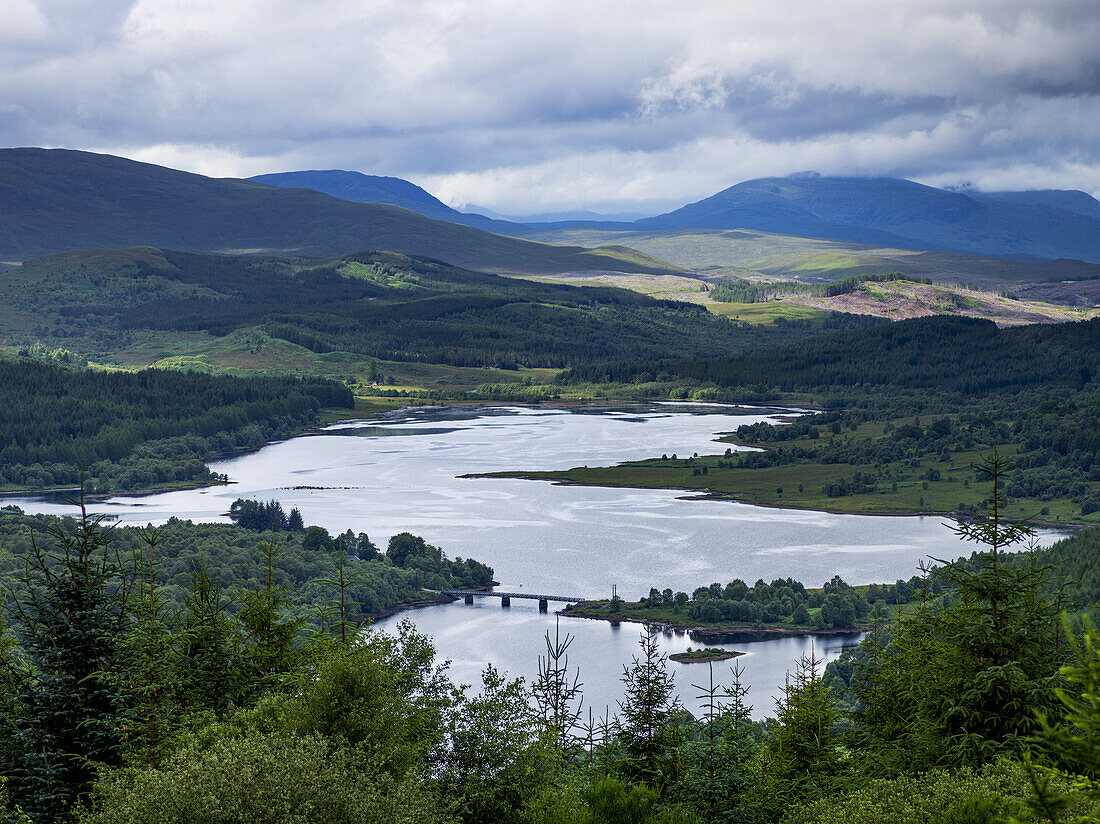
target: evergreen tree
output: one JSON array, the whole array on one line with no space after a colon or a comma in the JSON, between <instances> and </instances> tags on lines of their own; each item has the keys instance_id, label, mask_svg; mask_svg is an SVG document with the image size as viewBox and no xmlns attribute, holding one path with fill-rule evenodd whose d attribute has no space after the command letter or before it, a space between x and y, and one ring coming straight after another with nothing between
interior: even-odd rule
<instances>
[{"instance_id":1,"label":"evergreen tree","mask_svg":"<svg viewBox=\"0 0 1100 824\"><path fill-rule=\"evenodd\" d=\"M263 692L295 668L300 659L297 641L302 622L301 618L287 617L289 605L286 588L276 583L277 561L284 548L273 536L260 543L259 548L265 575L263 588L258 591L238 590L237 599L240 605L238 619L243 630L244 656L251 674L249 689L256 693ZM342 614L342 633L344 623Z\"/></svg>"},{"instance_id":2,"label":"evergreen tree","mask_svg":"<svg viewBox=\"0 0 1100 824\"><path fill-rule=\"evenodd\" d=\"M133 564L135 575L130 604L132 622L127 632L119 637L119 664L114 688L127 697L126 708L127 745L131 761L156 768L167 750L173 725L179 713L180 666L178 636L174 628L179 625L179 617L168 605L159 583L157 549L161 531L151 528L142 529Z\"/></svg>"},{"instance_id":3,"label":"evergreen tree","mask_svg":"<svg viewBox=\"0 0 1100 824\"><path fill-rule=\"evenodd\" d=\"M753 763L757 753L750 713L752 708L745 703L748 688L741 684L741 667L732 668L732 685L727 688L715 682L712 662L708 662L708 685L693 684L704 707L702 735L685 745L683 781L676 788L677 798L706 821L749 821L755 819L759 807Z\"/></svg>"},{"instance_id":4,"label":"evergreen tree","mask_svg":"<svg viewBox=\"0 0 1100 824\"><path fill-rule=\"evenodd\" d=\"M919 608L899 615L884 642L869 641L874 651L857 667L856 694L863 708L857 715L860 740L877 753L876 763L888 774L937 765L979 764L1019 753L1037 726L1036 709L1056 713L1054 690L1066 651L1060 643L1056 601L1049 595L1051 573L1031 556L1023 563L1005 564L1003 550L1033 532L1026 523L1011 523L1002 518L1004 476L1011 463L996 452L974 467L993 482L990 517L971 523L961 523L954 528L961 537L986 548L971 559L944 563L930 573ZM932 583L941 581L949 592L933 600Z\"/></svg>"},{"instance_id":5,"label":"evergreen tree","mask_svg":"<svg viewBox=\"0 0 1100 824\"><path fill-rule=\"evenodd\" d=\"M539 656L537 676L532 686L533 695L545 729L556 747L563 750L571 743L573 731L580 721L582 697L581 684L579 680L579 671L571 676L569 671L568 650L575 637L567 633L563 640L560 635L559 618L555 619L555 634L552 641L548 631L545 635L546 657Z\"/></svg>"},{"instance_id":6,"label":"evergreen tree","mask_svg":"<svg viewBox=\"0 0 1100 824\"><path fill-rule=\"evenodd\" d=\"M625 759L623 770L629 777L660 786L675 781L677 769L674 751L681 737L672 722L683 707L675 693L674 679L666 667L667 656L659 650L657 631L648 624L640 635L641 656L635 656L631 665L623 667L624 699L618 702L620 713L616 720L615 733Z\"/></svg>"},{"instance_id":7,"label":"evergreen tree","mask_svg":"<svg viewBox=\"0 0 1100 824\"><path fill-rule=\"evenodd\" d=\"M197 563L192 572L190 589L185 595L181 634L182 669L180 690L183 703L193 712L211 711L219 717L240 703L246 690L246 675L240 626L229 611L230 603L219 586L211 577L205 563Z\"/></svg>"},{"instance_id":8,"label":"evergreen tree","mask_svg":"<svg viewBox=\"0 0 1100 824\"><path fill-rule=\"evenodd\" d=\"M833 778L841 769L840 744L833 728L839 715L836 705L822 679L822 662L811 649L811 654L802 656L793 675L789 675L781 697L776 702L776 727L768 744L766 769L771 797L769 803L783 806L817 797L833 787Z\"/></svg>"},{"instance_id":9,"label":"evergreen tree","mask_svg":"<svg viewBox=\"0 0 1100 824\"><path fill-rule=\"evenodd\" d=\"M5 655L6 711L0 721L4 741L2 773L8 777L11 799L36 821L57 821L65 817L75 801L89 789L99 767L121 764L123 751L122 717L126 709L123 695L116 690L114 674L118 664L117 637L128 629L127 581L111 548L111 531L102 524L102 516L89 515L81 497L79 518L46 531L47 548L36 538L26 567L26 598L16 602L16 636L23 650L19 656Z\"/></svg>"}]
</instances>

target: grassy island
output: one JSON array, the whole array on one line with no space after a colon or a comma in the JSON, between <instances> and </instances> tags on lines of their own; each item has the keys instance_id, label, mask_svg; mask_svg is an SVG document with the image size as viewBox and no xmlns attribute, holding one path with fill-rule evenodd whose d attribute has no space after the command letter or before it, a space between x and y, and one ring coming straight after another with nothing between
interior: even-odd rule
<instances>
[{"instance_id":1,"label":"grassy island","mask_svg":"<svg viewBox=\"0 0 1100 824\"><path fill-rule=\"evenodd\" d=\"M745 654L741 652L709 647L702 649L695 650L689 647L687 651L682 653L676 653L669 655L669 659L681 663L702 663L728 660Z\"/></svg>"}]
</instances>

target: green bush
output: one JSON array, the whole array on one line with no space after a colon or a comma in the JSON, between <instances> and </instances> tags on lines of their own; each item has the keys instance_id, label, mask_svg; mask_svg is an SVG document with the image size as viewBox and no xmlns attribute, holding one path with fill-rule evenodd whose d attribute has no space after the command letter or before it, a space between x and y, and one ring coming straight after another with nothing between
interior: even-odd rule
<instances>
[{"instance_id":1,"label":"green bush","mask_svg":"<svg viewBox=\"0 0 1100 824\"><path fill-rule=\"evenodd\" d=\"M1024 809L1024 800L1031 797L1032 789L1025 768L1017 762L1001 761L976 771L967 767L952 771L934 770L919 776L905 776L894 780L880 779L864 781L857 790L823 798L803 807L789 809L782 824L932 824L972 824L994 820L994 806L998 815L1020 815Z\"/></svg>"},{"instance_id":2,"label":"green bush","mask_svg":"<svg viewBox=\"0 0 1100 824\"><path fill-rule=\"evenodd\" d=\"M386 776L373 776L359 771L347 749L333 747L318 736L292 737L253 734L234 739L218 741L203 750L191 746L180 751L159 770L117 770L105 776L95 788L94 808L78 817L81 824L185 824L200 822L223 824L283 824L414 824L431 824L448 820L442 805L413 781L396 781Z\"/></svg>"}]
</instances>

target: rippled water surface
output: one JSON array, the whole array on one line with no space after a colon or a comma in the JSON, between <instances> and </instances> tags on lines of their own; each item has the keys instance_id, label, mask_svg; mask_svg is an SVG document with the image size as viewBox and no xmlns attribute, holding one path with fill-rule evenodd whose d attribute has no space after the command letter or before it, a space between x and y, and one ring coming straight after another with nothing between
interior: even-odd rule
<instances>
[{"instance_id":1,"label":"rippled water surface","mask_svg":"<svg viewBox=\"0 0 1100 824\"><path fill-rule=\"evenodd\" d=\"M333 426L324 432L273 444L255 453L211 465L234 481L228 486L111 500L95 507L128 523L160 523L173 516L206 521L225 520L231 502L238 497L281 500L285 508L299 507L307 524L366 532L381 546L396 532L410 531L443 548L449 556L474 557L495 567L497 580L508 590L608 598L613 583L622 597L635 598L655 587L689 591L712 582L792 577L816 587L837 573L853 584L909 578L922 558L957 556L963 548L938 517L870 517L763 508L733 502L692 499L685 492L562 486L536 481L466 478L461 475L512 469L541 470L597 465L674 453L682 457L725 450L713 438L742 424L767 419L767 413L720 407L664 404L612 409L573 410L517 407L426 408L383 419ZM532 675L544 632L553 626L553 616L539 615L534 601L517 601L505 612L496 600L471 606L460 604L408 613L417 626L434 636L441 655L453 659L455 676L472 683L487 661L515 675ZM573 619L562 626L578 636L574 654L597 711L617 694L617 676L636 648L637 628ZM792 639L740 646L758 712L770 710L775 686L811 642ZM69 507L41 499L8 499L33 512L66 512ZM685 683L705 676L705 665L675 665ZM834 656L843 642L834 638L814 641L819 653ZM662 641L668 652L686 648L692 641L672 634Z\"/></svg>"}]
</instances>

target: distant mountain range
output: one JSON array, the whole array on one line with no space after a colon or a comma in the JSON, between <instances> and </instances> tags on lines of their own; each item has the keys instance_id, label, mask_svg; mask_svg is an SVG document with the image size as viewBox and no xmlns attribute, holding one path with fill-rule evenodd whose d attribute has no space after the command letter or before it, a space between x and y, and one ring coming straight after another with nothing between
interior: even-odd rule
<instances>
[{"instance_id":1,"label":"distant mountain range","mask_svg":"<svg viewBox=\"0 0 1100 824\"><path fill-rule=\"evenodd\" d=\"M1100 203L1083 192L1003 192L986 194L953 192L899 179L827 177L800 175L784 178L765 178L745 182L666 214L634 222L638 229L741 228L808 237L836 239L908 249L935 249L1018 258L1071 258L1100 263L1100 213Z\"/></svg>"},{"instance_id":2,"label":"distant mountain range","mask_svg":"<svg viewBox=\"0 0 1100 824\"><path fill-rule=\"evenodd\" d=\"M464 212L450 207L419 186L401 178L363 174L357 171L335 170L312 170L265 174L249 177L251 181L288 188L302 188L311 189L345 200L361 203L382 203L400 206L435 219L458 223L516 236L526 231L526 226L521 224L571 221L632 221L647 215L640 214L606 215L580 209L520 216L503 215L483 207L471 206Z\"/></svg>"},{"instance_id":3,"label":"distant mountain range","mask_svg":"<svg viewBox=\"0 0 1100 824\"><path fill-rule=\"evenodd\" d=\"M265 175L252 179L276 185L308 186L334 196L357 201L393 203L439 219L479 226L500 233L523 237L553 229L579 228L636 231L699 229L748 229L802 237L831 239L903 249L942 250L1027 260L1068 258L1100 263L1100 202L1083 192L1048 190L1020 192L955 192L894 178L826 177L809 173L783 178L764 178L747 181L666 214L629 221L568 218L567 214L534 216L518 223L459 212L450 208L419 187L398 178L374 177L353 172L331 171Z\"/></svg>"},{"instance_id":4,"label":"distant mountain range","mask_svg":"<svg viewBox=\"0 0 1100 824\"><path fill-rule=\"evenodd\" d=\"M240 179L215 179L108 155L57 149L0 149L0 261L19 261L54 252L105 247L151 246L186 251L233 253L271 253L325 256L368 250L387 250L439 259L458 266L490 272L551 272L608 270L627 272L668 272L671 266L630 249L588 249L533 242L430 218L410 209L375 203L354 203L308 189L288 189Z\"/></svg>"},{"instance_id":5,"label":"distant mountain range","mask_svg":"<svg viewBox=\"0 0 1100 824\"><path fill-rule=\"evenodd\" d=\"M338 170L286 172L249 179L215 179L106 155L66 150L0 149L0 261L24 260L44 253L88 248L144 245L204 252L267 252L320 256L378 249L431 257L483 271L540 273L572 271L669 272L678 267L629 248L629 232L744 229L910 250L938 250L1025 260L1073 259L1100 264L1100 202L1079 191L957 192L892 178L825 177L813 174L749 180L666 214L631 221L582 220L520 223L456 211L410 181ZM617 245L591 249L529 242L525 238L570 227L618 231Z\"/></svg>"}]
</instances>

